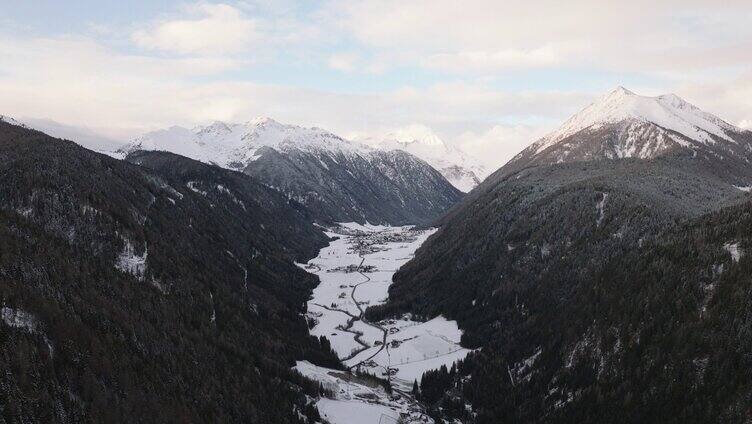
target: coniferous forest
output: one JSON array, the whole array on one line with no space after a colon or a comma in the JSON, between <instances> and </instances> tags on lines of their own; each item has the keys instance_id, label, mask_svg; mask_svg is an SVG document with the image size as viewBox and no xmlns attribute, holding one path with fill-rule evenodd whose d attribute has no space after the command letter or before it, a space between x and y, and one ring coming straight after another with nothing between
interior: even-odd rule
<instances>
[{"instance_id":1,"label":"coniferous forest","mask_svg":"<svg viewBox=\"0 0 752 424\"><path fill-rule=\"evenodd\" d=\"M455 210L442 229L420 248L415 258L396 274L388 305L369 308L371 317L394 316L408 309L428 318L440 313L456 319L465 330L462 343L478 349L457 366L425 373L420 386L421 397L437 418L467 420L480 423L517 422L746 422L752 412L752 314L751 260L743 253L752 243L752 205L743 194L710 204L706 200L724 192L714 192L712 177L697 177L689 181L675 176L687 162L680 156L652 162L575 164L527 170L524 178L499 177L504 182L478 191L475 202ZM542 190L524 181L538 179L540 171L562 184ZM606 192L608 209L601 215L597 206ZM635 167L623 175L621 166L642 167L644 174ZM644 181L657 180L658 193ZM578 169L577 178L569 180L571 169ZM694 197L692 184L702 196ZM644 179L635 185L629 179ZM485 205L483 198L495 199Z\"/></svg>"},{"instance_id":2,"label":"coniferous forest","mask_svg":"<svg viewBox=\"0 0 752 424\"><path fill-rule=\"evenodd\" d=\"M246 176L161 152L138 159L142 166L116 160L38 132L4 123L0 123L0 301L4 322L14 324L0 326L0 403L3 422L304 422L305 415L316 420L318 412L305 397L321 394L320 386L290 370L296 358L335 368L341 367L327 340L310 337L301 312L315 279L291 263L312 256L327 240L311 227L303 208ZM137 258L146 258L141 269Z\"/></svg>"}]
</instances>

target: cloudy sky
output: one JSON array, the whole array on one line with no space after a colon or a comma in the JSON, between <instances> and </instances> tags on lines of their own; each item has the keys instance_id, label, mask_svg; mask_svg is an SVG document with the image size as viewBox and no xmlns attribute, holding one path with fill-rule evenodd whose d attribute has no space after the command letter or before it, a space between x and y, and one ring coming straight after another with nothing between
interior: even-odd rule
<instances>
[{"instance_id":1,"label":"cloudy sky","mask_svg":"<svg viewBox=\"0 0 752 424\"><path fill-rule=\"evenodd\" d=\"M326 128L345 136L379 134L414 124L424 125L494 167L606 91L620 84L647 96L671 92L735 124L752 129L752 1L651 0L615 1L458 1L364 0L301 1L271 0L228 2L0 0L0 114L70 129L86 128L84 135L126 140L146 131L173 125L191 126L216 120L245 121L257 116L270 116L283 122Z\"/></svg>"}]
</instances>

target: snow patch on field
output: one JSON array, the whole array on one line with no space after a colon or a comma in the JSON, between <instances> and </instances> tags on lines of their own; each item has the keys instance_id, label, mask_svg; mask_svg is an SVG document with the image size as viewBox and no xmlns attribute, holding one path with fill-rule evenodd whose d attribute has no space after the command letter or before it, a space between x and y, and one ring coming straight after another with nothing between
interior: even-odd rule
<instances>
[{"instance_id":1,"label":"snow patch on field","mask_svg":"<svg viewBox=\"0 0 752 424\"><path fill-rule=\"evenodd\" d=\"M600 226L604 218L604 209L608 195L609 194L604 192L603 194L602 192L602 198L596 205L596 209L598 213L598 217L596 221L596 226Z\"/></svg>"},{"instance_id":2,"label":"snow patch on field","mask_svg":"<svg viewBox=\"0 0 752 424\"><path fill-rule=\"evenodd\" d=\"M20 214L22 216L26 218L28 218L33 215L34 211L32 207L28 206L30 207L20 207L16 209L16 212Z\"/></svg>"},{"instance_id":3,"label":"snow patch on field","mask_svg":"<svg viewBox=\"0 0 752 424\"><path fill-rule=\"evenodd\" d=\"M0 310L0 317L7 326L21 330L29 334L38 334L44 341L48 348L50 355L52 355L54 350L51 342L44 333L40 330L38 321L32 314L21 309L17 309L4 306Z\"/></svg>"},{"instance_id":4,"label":"snow patch on field","mask_svg":"<svg viewBox=\"0 0 752 424\"><path fill-rule=\"evenodd\" d=\"M318 382L326 389L332 392L334 398L322 398L317 401L316 405L322 417L333 424L371 424L394 423L402 417L406 423L434 423L431 419L424 414L409 397L400 395L393 398L389 396L381 386L361 379L343 371L330 369L314 365L307 361L298 361L294 369L306 377Z\"/></svg>"},{"instance_id":5,"label":"snow patch on field","mask_svg":"<svg viewBox=\"0 0 752 424\"><path fill-rule=\"evenodd\" d=\"M213 294L211 292L209 293L211 306L212 310L210 318L210 322L211 324L215 324L216 322L216 310L214 306Z\"/></svg>"},{"instance_id":6,"label":"snow patch on field","mask_svg":"<svg viewBox=\"0 0 752 424\"><path fill-rule=\"evenodd\" d=\"M101 212L97 209L87 204L85 204L80 207L82 215L88 215L86 214L95 215L99 215Z\"/></svg>"},{"instance_id":7,"label":"snow patch on field","mask_svg":"<svg viewBox=\"0 0 752 424\"><path fill-rule=\"evenodd\" d=\"M375 346L364 351L345 363L349 366L353 366L362 361L361 368L377 375L385 377L388 369L392 370L392 381L406 390L410 388L414 380L421 381L422 375L425 371L438 368L442 365L449 367L456 361L464 358L471 351L459 345L461 333L455 321L450 321L441 316L426 322L416 322L405 318L398 320L388 320L383 324L388 328L387 343L387 348L377 352L379 346Z\"/></svg>"},{"instance_id":8,"label":"snow patch on field","mask_svg":"<svg viewBox=\"0 0 752 424\"><path fill-rule=\"evenodd\" d=\"M243 210L247 210L245 204L240 200L228 189L222 185L217 184L219 185L216 185L217 190L225 194L230 197L233 202L237 204L243 208Z\"/></svg>"},{"instance_id":9,"label":"snow patch on field","mask_svg":"<svg viewBox=\"0 0 752 424\"><path fill-rule=\"evenodd\" d=\"M121 271L133 275L142 281L144 277L146 269L146 261L148 253L148 248L145 248L142 255L137 254L133 245L128 239L123 239L125 244L123 249L117 258L115 265L116 268Z\"/></svg>"},{"instance_id":10,"label":"snow patch on field","mask_svg":"<svg viewBox=\"0 0 752 424\"><path fill-rule=\"evenodd\" d=\"M395 424L399 418L399 414L384 405L366 403L358 401L346 401L323 398L317 402L317 406L322 417L333 424L368 423L378 424L391 421L383 421L385 417L391 418Z\"/></svg>"},{"instance_id":11,"label":"snow patch on field","mask_svg":"<svg viewBox=\"0 0 752 424\"><path fill-rule=\"evenodd\" d=\"M529 382L533 374L534 369L534 365L537 360L543 351L539 346L534 353L520 362L515 364L513 369L510 373L510 377L513 371L514 375L514 381L517 385L521 382Z\"/></svg>"},{"instance_id":12,"label":"snow patch on field","mask_svg":"<svg viewBox=\"0 0 752 424\"><path fill-rule=\"evenodd\" d=\"M33 333L36 332L37 322L33 315L20 309L16 309L8 307L3 307L0 310L0 314L5 324L11 327L22 329L29 333Z\"/></svg>"},{"instance_id":13,"label":"snow patch on field","mask_svg":"<svg viewBox=\"0 0 752 424\"><path fill-rule=\"evenodd\" d=\"M730 254L733 261L734 262L738 262L741 256L742 252L742 251L739 247L739 243L733 243L729 242L724 245L724 249Z\"/></svg>"},{"instance_id":14,"label":"snow patch on field","mask_svg":"<svg viewBox=\"0 0 752 424\"><path fill-rule=\"evenodd\" d=\"M198 186L199 183L195 181L190 181L186 183L186 186L191 190L204 196L207 196L207 192L199 189Z\"/></svg>"}]
</instances>

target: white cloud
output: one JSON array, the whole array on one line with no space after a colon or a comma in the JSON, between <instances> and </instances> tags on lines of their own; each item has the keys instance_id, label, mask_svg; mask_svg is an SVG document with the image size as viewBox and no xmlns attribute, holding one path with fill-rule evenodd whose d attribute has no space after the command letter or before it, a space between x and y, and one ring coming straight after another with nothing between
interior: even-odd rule
<instances>
[{"instance_id":1,"label":"white cloud","mask_svg":"<svg viewBox=\"0 0 752 424\"><path fill-rule=\"evenodd\" d=\"M698 81L694 80L677 85L676 92L680 94L687 100L706 111L712 113L733 124L746 129L752 129L752 81L752 72L746 72L737 77L721 79L714 79Z\"/></svg>"},{"instance_id":2,"label":"white cloud","mask_svg":"<svg viewBox=\"0 0 752 424\"><path fill-rule=\"evenodd\" d=\"M350 53L340 53L330 56L328 62L328 66L332 69L343 72L352 72L356 69L357 63L359 59L357 55Z\"/></svg>"},{"instance_id":3,"label":"white cloud","mask_svg":"<svg viewBox=\"0 0 752 424\"><path fill-rule=\"evenodd\" d=\"M225 4L198 3L185 8L190 17L183 19L176 19L159 21L144 29L139 30L133 33L132 37L135 43L144 48L174 52L182 54L220 54L236 52L249 48L252 43L259 41L262 37L258 30L258 22L244 16L238 8Z\"/></svg>"},{"instance_id":4,"label":"white cloud","mask_svg":"<svg viewBox=\"0 0 752 424\"><path fill-rule=\"evenodd\" d=\"M561 63L563 59L558 51L550 46L528 50L521 50L511 49L491 52L487 51L472 51L452 53L442 53L430 55L422 62L422 66L459 73L464 73L480 71L491 71L524 68L549 67Z\"/></svg>"},{"instance_id":5,"label":"white cloud","mask_svg":"<svg viewBox=\"0 0 752 424\"><path fill-rule=\"evenodd\" d=\"M489 170L494 170L500 167L522 150L547 132L546 128L517 125L512 126L496 125L486 131L480 132L467 131L461 134L458 138L460 148L473 156L480 159Z\"/></svg>"},{"instance_id":6,"label":"white cloud","mask_svg":"<svg viewBox=\"0 0 752 424\"><path fill-rule=\"evenodd\" d=\"M557 66L626 71L656 71L697 69L749 64L749 40L752 36L752 28L747 24L752 17L752 3L745 0L730 0L722 3L702 0L639 0L627 2L608 2L600 0L583 0L575 3L552 0L529 2L501 2L493 0L471 0L460 2L449 0L340 0L329 3L329 14L338 27L350 33L362 43L375 49L409 52L417 62L426 66L461 70L463 61L469 70L493 72L510 67L548 67Z\"/></svg>"},{"instance_id":7,"label":"white cloud","mask_svg":"<svg viewBox=\"0 0 752 424\"><path fill-rule=\"evenodd\" d=\"M230 60L194 58L151 57L118 53L93 41L84 39L17 39L0 36L0 113L18 117L48 118L61 123L107 130L109 136L136 135L142 131L174 125L190 126L215 119L241 121L260 115L268 115L284 121L306 125L317 125L343 134L353 131L372 132L376 129L398 127L419 121L446 134L449 139L470 128L480 131L509 116L566 116L591 98L588 94L568 92L510 93L478 84L461 83L437 84L422 88L409 87L367 94L334 93L329 91L243 81L214 80L212 76L240 65Z\"/></svg>"},{"instance_id":8,"label":"white cloud","mask_svg":"<svg viewBox=\"0 0 752 424\"><path fill-rule=\"evenodd\" d=\"M202 58L181 58L167 59L117 53L91 40L75 38L14 39L10 37L0 37L0 106L8 115L49 118L62 123L110 128L113 133L122 133L123 128L141 128L175 118L176 112L182 108L181 101L186 82L194 77L210 75L233 68L237 63L224 59Z\"/></svg>"},{"instance_id":9,"label":"white cloud","mask_svg":"<svg viewBox=\"0 0 752 424\"><path fill-rule=\"evenodd\" d=\"M83 126L74 126L62 124L52 120L35 118L21 118L19 121L32 128L39 130L55 137L71 140L89 149L100 151L115 151L124 144L122 142L102 134L108 130L101 130L93 129Z\"/></svg>"}]
</instances>

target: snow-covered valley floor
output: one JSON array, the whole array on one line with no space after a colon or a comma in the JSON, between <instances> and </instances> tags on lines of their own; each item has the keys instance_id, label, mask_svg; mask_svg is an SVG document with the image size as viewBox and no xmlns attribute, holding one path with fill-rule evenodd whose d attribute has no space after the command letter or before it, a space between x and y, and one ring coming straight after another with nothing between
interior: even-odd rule
<instances>
[{"instance_id":1,"label":"snow-covered valley floor","mask_svg":"<svg viewBox=\"0 0 752 424\"><path fill-rule=\"evenodd\" d=\"M323 399L316 403L323 416L333 424L354 422L345 418L358 411L358 423L379 423L383 416L395 418L405 413L413 417L413 422L429 422L426 417L415 413L415 404L409 395L414 380L419 381L424 371L445 365L450 366L453 362L466 356L469 351L459 345L461 333L455 322L438 317L426 322L412 321L409 316L377 322L370 322L362 315L366 307L386 302L393 274L412 257L415 251L435 230L415 230L411 227L388 227L346 223L326 234L337 238L319 252L318 256L302 266L310 272L317 274L321 281L308 303L308 319L316 323L309 332L316 336L326 336L339 356L350 369L368 372L382 378L390 378L396 393L401 394L399 400L390 399L383 391L378 396L352 396L353 382L341 387L343 379L334 377L336 372L301 362L295 367L303 374L331 385L337 399ZM373 394L380 390L359 388Z\"/></svg>"}]
</instances>

